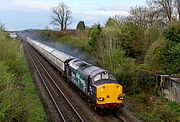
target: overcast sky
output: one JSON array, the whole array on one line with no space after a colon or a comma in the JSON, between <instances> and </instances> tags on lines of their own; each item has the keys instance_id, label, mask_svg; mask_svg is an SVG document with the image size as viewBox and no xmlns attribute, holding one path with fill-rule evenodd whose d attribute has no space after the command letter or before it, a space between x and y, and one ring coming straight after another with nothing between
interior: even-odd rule
<instances>
[{"instance_id":1,"label":"overcast sky","mask_svg":"<svg viewBox=\"0 0 180 122\"><path fill-rule=\"evenodd\" d=\"M9 30L14 30L35 29L43 29L47 26L52 27L49 23L51 18L50 18L52 7L56 7L58 3L63 2L71 8L73 18L73 22L71 26L68 28L75 28L77 24L80 20L83 20L87 26L90 26L96 23L104 24L106 20L110 17L112 17L115 15L120 15L124 16L128 15L128 10L129 12L130 7L138 5L144 5L146 0L1 0L0 5L0 22L5 24L6 28Z\"/></svg>"}]
</instances>

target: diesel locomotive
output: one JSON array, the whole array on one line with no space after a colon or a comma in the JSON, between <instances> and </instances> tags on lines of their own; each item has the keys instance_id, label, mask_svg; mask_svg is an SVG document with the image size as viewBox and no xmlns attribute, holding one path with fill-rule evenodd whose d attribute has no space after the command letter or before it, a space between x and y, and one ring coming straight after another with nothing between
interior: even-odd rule
<instances>
[{"instance_id":1,"label":"diesel locomotive","mask_svg":"<svg viewBox=\"0 0 180 122\"><path fill-rule=\"evenodd\" d=\"M76 86L86 97L91 104L92 105L96 108L104 109L105 108L112 109L116 109L123 106L123 95L124 97L123 91L123 87L117 81L114 75L110 72L106 70L86 62L78 59L63 52L55 49L51 47L34 40L29 38L27 38L27 42L38 52L46 59L56 68L61 72L66 79L68 81Z\"/></svg>"}]
</instances>

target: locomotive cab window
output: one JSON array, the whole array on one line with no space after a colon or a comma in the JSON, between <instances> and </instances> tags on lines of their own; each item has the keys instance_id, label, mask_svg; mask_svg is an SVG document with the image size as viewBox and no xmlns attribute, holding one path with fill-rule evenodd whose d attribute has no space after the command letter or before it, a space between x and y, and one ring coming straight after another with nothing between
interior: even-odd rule
<instances>
[{"instance_id":1,"label":"locomotive cab window","mask_svg":"<svg viewBox=\"0 0 180 122\"><path fill-rule=\"evenodd\" d=\"M102 75L102 79L108 79L108 73L107 72L103 72Z\"/></svg>"},{"instance_id":2,"label":"locomotive cab window","mask_svg":"<svg viewBox=\"0 0 180 122\"><path fill-rule=\"evenodd\" d=\"M94 77L93 82L95 83L100 80L104 80L115 81L116 80L114 75L110 73L106 72L103 72L98 74Z\"/></svg>"},{"instance_id":3,"label":"locomotive cab window","mask_svg":"<svg viewBox=\"0 0 180 122\"><path fill-rule=\"evenodd\" d=\"M95 76L94 79L94 83L99 80L101 80L101 75L99 74Z\"/></svg>"}]
</instances>

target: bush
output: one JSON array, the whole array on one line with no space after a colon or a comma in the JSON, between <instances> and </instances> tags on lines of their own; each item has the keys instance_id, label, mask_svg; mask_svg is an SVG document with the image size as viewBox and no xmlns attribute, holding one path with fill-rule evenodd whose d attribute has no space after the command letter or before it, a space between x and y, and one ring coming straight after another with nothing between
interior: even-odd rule
<instances>
[{"instance_id":1,"label":"bush","mask_svg":"<svg viewBox=\"0 0 180 122\"><path fill-rule=\"evenodd\" d=\"M159 39L152 44L148 50L146 54L145 61L145 63L149 65L150 69L150 70L154 71L158 71L168 73L168 74L177 73L180 69L180 63L179 65L180 59L180 41L179 43L180 37L180 28L179 23L172 23L174 24L170 24L167 29L164 30L164 37L159 37Z\"/></svg>"},{"instance_id":2,"label":"bush","mask_svg":"<svg viewBox=\"0 0 180 122\"><path fill-rule=\"evenodd\" d=\"M84 21L80 21L77 25L76 30L78 31L82 31L82 33L85 29L85 25Z\"/></svg>"},{"instance_id":3,"label":"bush","mask_svg":"<svg viewBox=\"0 0 180 122\"><path fill-rule=\"evenodd\" d=\"M120 26L118 22L114 19L113 18L109 18L105 25L105 27L118 28Z\"/></svg>"},{"instance_id":4,"label":"bush","mask_svg":"<svg viewBox=\"0 0 180 122\"><path fill-rule=\"evenodd\" d=\"M123 41L125 41L129 38L131 39L131 42L135 40L132 39L133 35L126 35L130 37L123 36L125 37L118 37L123 33L124 35L126 31L125 32L126 29L122 32L122 28L116 27L118 28L107 27L102 29L101 36L98 40L97 43L97 51L100 52L95 55L98 57L99 61L98 63L103 67L114 73L117 77L118 81L125 87L127 93L128 92L130 94L138 93L144 90L148 91L149 89L154 87L155 82L154 80L148 72L144 71L142 66L135 63L135 60L128 58L126 51L118 44L123 40L119 40L123 38L127 39ZM130 31L126 33L131 33L131 30L128 30ZM130 29L128 24L127 28ZM123 28L126 28L126 26L124 25L125 27ZM135 31L134 29L133 33ZM129 44L126 45L129 46ZM128 69L128 73L127 71Z\"/></svg>"},{"instance_id":5,"label":"bush","mask_svg":"<svg viewBox=\"0 0 180 122\"><path fill-rule=\"evenodd\" d=\"M149 48L146 53L145 60L145 65L146 63L149 67L148 71L149 70L155 72L161 72L163 71L164 63L164 50L167 50L165 49L166 47L166 39L164 38L159 38L158 40L153 43L152 44Z\"/></svg>"},{"instance_id":6,"label":"bush","mask_svg":"<svg viewBox=\"0 0 180 122\"><path fill-rule=\"evenodd\" d=\"M17 41L15 41L9 38L7 33L0 31L0 45L1 49L0 54L0 121L5 122L11 122L30 121L32 118L28 117L34 114L32 113L36 113L33 117L33 120L38 121L44 121L45 115L41 104L40 103L37 107L36 105L40 102L35 93L32 80L31 81L31 77L24 77L25 74L26 76L29 72L27 68L27 64L24 59L22 51ZM39 113L34 112L30 112L30 110L36 111L36 110L40 109ZM30 92L34 94L29 95ZM28 91L27 90L27 89L32 89ZM27 82L29 81L30 83ZM32 86L29 85L31 84Z\"/></svg>"},{"instance_id":7,"label":"bush","mask_svg":"<svg viewBox=\"0 0 180 122\"><path fill-rule=\"evenodd\" d=\"M92 49L96 49L97 41L99 39L101 32L101 28L100 24L96 24L93 26L92 27L89 31L88 38L89 36L89 41L88 42L90 46Z\"/></svg>"},{"instance_id":8,"label":"bush","mask_svg":"<svg viewBox=\"0 0 180 122\"><path fill-rule=\"evenodd\" d=\"M135 58L136 57L140 55L143 50L144 47L142 46L144 45L143 42L144 37L143 34L144 33L142 29L136 25L133 24L133 23L127 22L129 23L124 23L120 28L120 32L121 32L119 36L119 44L122 49L126 51L126 55L129 57Z\"/></svg>"},{"instance_id":9,"label":"bush","mask_svg":"<svg viewBox=\"0 0 180 122\"><path fill-rule=\"evenodd\" d=\"M177 43L177 44L173 46L168 49L167 47L166 50L164 53L164 57L165 61L164 60L165 64L164 69L167 73L178 73L176 72L180 71L180 43Z\"/></svg>"},{"instance_id":10,"label":"bush","mask_svg":"<svg viewBox=\"0 0 180 122\"><path fill-rule=\"evenodd\" d=\"M169 42L176 43L180 43L180 23L174 22L175 23L171 23L167 26L169 27L164 31L164 36L165 36L168 41L169 39Z\"/></svg>"}]
</instances>

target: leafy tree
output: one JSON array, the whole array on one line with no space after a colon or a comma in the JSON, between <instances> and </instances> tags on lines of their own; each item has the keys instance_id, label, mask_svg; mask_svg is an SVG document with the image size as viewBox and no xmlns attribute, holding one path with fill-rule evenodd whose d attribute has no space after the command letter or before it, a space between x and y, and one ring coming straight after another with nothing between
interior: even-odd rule
<instances>
[{"instance_id":1,"label":"leafy tree","mask_svg":"<svg viewBox=\"0 0 180 122\"><path fill-rule=\"evenodd\" d=\"M164 55L165 59L165 71L168 73L178 73L179 70L180 72L180 43L177 43L179 44L173 46L167 50L166 48L165 57Z\"/></svg>"},{"instance_id":2,"label":"leafy tree","mask_svg":"<svg viewBox=\"0 0 180 122\"><path fill-rule=\"evenodd\" d=\"M80 21L77 25L76 30L77 34L80 35L84 34L86 26L85 28L85 24L84 21Z\"/></svg>"},{"instance_id":3,"label":"leafy tree","mask_svg":"<svg viewBox=\"0 0 180 122\"><path fill-rule=\"evenodd\" d=\"M105 25L105 27L115 27L115 28L119 27L119 25L118 21L114 20L116 19L110 18L109 18Z\"/></svg>"},{"instance_id":4,"label":"leafy tree","mask_svg":"<svg viewBox=\"0 0 180 122\"><path fill-rule=\"evenodd\" d=\"M84 21L80 21L77 25L76 29L82 31L86 30L85 29L85 25Z\"/></svg>"},{"instance_id":5,"label":"leafy tree","mask_svg":"<svg viewBox=\"0 0 180 122\"><path fill-rule=\"evenodd\" d=\"M164 32L164 36L168 39L170 43L180 43L180 23L171 23L171 25L170 23L168 27Z\"/></svg>"},{"instance_id":6,"label":"leafy tree","mask_svg":"<svg viewBox=\"0 0 180 122\"><path fill-rule=\"evenodd\" d=\"M164 31L164 37L159 38L157 41L155 41L149 49L148 53L146 55L145 61L151 68L151 70L155 71L159 70L164 72L172 74L173 73L177 73L180 69L180 40L180 28L179 23L171 23Z\"/></svg>"},{"instance_id":7,"label":"leafy tree","mask_svg":"<svg viewBox=\"0 0 180 122\"><path fill-rule=\"evenodd\" d=\"M89 41L88 42L91 48L96 49L96 47L97 41L100 36L102 29L101 30L101 25L100 24L97 24L93 25L89 32Z\"/></svg>"},{"instance_id":8,"label":"leafy tree","mask_svg":"<svg viewBox=\"0 0 180 122\"><path fill-rule=\"evenodd\" d=\"M143 47L142 43L143 35L143 30L141 28L134 24L130 22L123 24L120 28L121 32L119 36L119 42L118 42L121 48L122 48L126 51L126 55L130 57L134 57L133 58L137 56L141 51Z\"/></svg>"},{"instance_id":9,"label":"leafy tree","mask_svg":"<svg viewBox=\"0 0 180 122\"><path fill-rule=\"evenodd\" d=\"M166 45L167 43L165 38L163 37L160 38L156 40L156 41L152 43L146 53L145 60L145 64L147 64L148 65L150 69L148 70L155 72L162 72L165 65L164 62L164 50L166 50Z\"/></svg>"},{"instance_id":10,"label":"leafy tree","mask_svg":"<svg viewBox=\"0 0 180 122\"><path fill-rule=\"evenodd\" d=\"M164 63L166 64L164 68L166 72L171 73L177 73L180 69L180 62L179 64L180 60L180 23L171 23L168 27L164 32L164 36L165 36L167 40L167 44L166 49L164 52L164 61L165 59Z\"/></svg>"}]
</instances>

